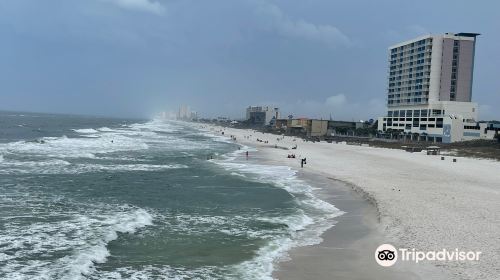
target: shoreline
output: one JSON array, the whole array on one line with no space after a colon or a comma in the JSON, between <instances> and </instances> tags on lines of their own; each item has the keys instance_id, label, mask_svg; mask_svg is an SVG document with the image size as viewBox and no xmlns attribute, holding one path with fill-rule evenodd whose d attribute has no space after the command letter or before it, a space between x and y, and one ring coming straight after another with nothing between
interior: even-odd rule
<instances>
[{"instance_id":1,"label":"shoreline","mask_svg":"<svg viewBox=\"0 0 500 280\"><path fill-rule=\"evenodd\" d=\"M333 279L358 280L380 279L393 280L405 279L412 280L429 279L417 274L414 267L408 266L400 266L390 270L385 269L377 265L373 256L373 249L384 242L383 234L378 230L378 213L376 207L368 201L344 182L329 178L318 176L312 172L302 172L301 176L306 181L319 188L316 192L320 198L345 212L345 214L335 218L336 224L321 235L322 242L314 245L293 248L288 252L290 259L278 263L273 275L274 279L289 279L293 280L308 279L322 280Z\"/></svg>"},{"instance_id":2,"label":"shoreline","mask_svg":"<svg viewBox=\"0 0 500 280\"><path fill-rule=\"evenodd\" d=\"M417 273L418 269L413 265L400 265L388 270L381 267L375 262L373 254L376 247L385 242L385 238L379 227L380 215L375 199L355 185L331 177L327 174L320 173L310 170L293 168L297 173L297 177L315 188L314 194L322 200L333 205L345 214L333 218L334 225L319 236L323 240L318 244L294 247L287 251L288 258L283 260L277 260L272 275L273 279L300 280L304 279L327 280L334 278L349 280L378 279L393 280L406 279L411 280L434 279L443 279L432 277L441 273L430 266L425 266L425 271ZM256 152L263 164L282 165L282 162L273 160L264 148Z\"/></svg>"},{"instance_id":3,"label":"shoreline","mask_svg":"<svg viewBox=\"0 0 500 280\"><path fill-rule=\"evenodd\" d=\"M500 230L500 206L498 202L500 198L500 163L492 161L456 157L459 163L452 163L449 155L444 162L439 157L426 155L422 153L408 153L398 150L327 143L311 143L289 136L282 137L277 135L247 130L202 125L216 135L222 136L220 131L225 131L225 136L235 135L237 143L258 148L272 161L300 171L300 157L307 157L307 164L303 170L323 177L347 182L352 189L365 199L378 207L377 227L385 242L401 248L413 248L424 251L439 250L445 248L453 250L457 248L483 252L483 259L475 262L428 262L415 265L409 262L400 263L407 266L423 279L495 279L500 272L497 265L500 260L500 243L497 234ZM297 159L287 159L287 153L296 153ZM371 256L376 248L369 248L368 252ZM298 150L287 149L298 144ZM329 233L325 233L323 245L327 240ZM401 265L399 262L389 270ZM328 231L335 231L336 225Z\"/></svg>"}]
</instances>

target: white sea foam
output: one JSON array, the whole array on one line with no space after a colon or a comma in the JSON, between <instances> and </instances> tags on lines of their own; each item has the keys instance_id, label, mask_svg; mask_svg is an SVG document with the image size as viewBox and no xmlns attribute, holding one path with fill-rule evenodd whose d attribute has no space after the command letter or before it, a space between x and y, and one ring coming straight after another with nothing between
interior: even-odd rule
<instances>
[{"instance_id":1,"label":"white sea foam","mask_svg":"<svg viewBox=\"0 0 500 280\"><path fill-rule=\"evenodd\" d=\"M116 132L116 130L108 128L109 127L102 127L98 129L98 131L103 132Z\"/></svg>"},{"instance_id":2,"label":"white sea foam","mask_svg":"<svg viewBox=\"0 0 500 280\"><path fill-rule=\"evenodd\" d=\"M188 166L180 164L168 164L164 165L148 164L73 164L67 161L59 159L49 159L51 160L39 161L17 161L13 160L9 161L0 161L0 174L76 174L105 171L114 171L118 172L123 171L159 171L171 169L177 169L188 168Z\"/></svg>"},{"instance_id":3,"label":"white sea foam","mask_svg":"<svg viewBox=\"0 0 500 280\"><path fill-rule=\"evenodd\" d=\"M288 216L270 217L259 217L258 220L275 224L285 224L288 230L286 234L274 234L266 246L260 248L255 258L234 266L233 269L244 278L255 279L271 279L275 263L288 258L287 252L294 247L312 245L322 242L321 234L334 225L333 218L344 213L331 204L317 197L312 186L297 178L296 171L286 166L274 166L238 161L239 155L245 152L247 147L244 148L228 155L226 160L213 161L232 173L245 175L247 180L270 183L285 190L291 194L299 208L297 212Z\"/></svg>"},{"instance_id":4,"label":"white sea foam","mask_svg":"<svg viewBox=\"0 0 500 280\"><path fill-rule=\"evenodd\" d=\"M119 206L112 208L108 207L102 211L87 205L85 213L90 215L84 215L79 212L69 213L74 218L53 222L34 223L29 225L17 224L10 224L0 236L0 244L6 244L0 248L0 261L7 261L5 266L0 267L0 274L7 279L26 279L26 275L30 275L30 279L86 279L94 270L94 263L104 263L109 255L107 244L118 237L119 233L133 234L139 229L152 224L153 216L143 209ZM40 255L52 256L65 255L55 261L41 260L36 256ZM20 261L24 258L28 261Z\"/></svg>"},{"instance_id":5,"label":"white sea foam","mask_svg":"<svg viewBox=\"0 0 500 280\"><path fill-rule=\"evenodd\" d=\"M206 266L198 268L191 268L189 269L181 267L174 267L166 265L157 266L153 265L150 265L143 267L139 270L133 267L122 267L110 272L100 272L99 275L90 275L87 279L96 280L121 280L125 279L134 280L147 280L151 279L166 280L177 280L200 279L220 279L220 268L213 266Z\"/></svg>"},{"instance_id":6,"label":"white sea foam","mask_svg":"<svg viewBox=\"0 0 500 280\"><path fill-rule=\"evenodd\" d=\"M180 164L161 165L145 164L114 164L110 165L94 164L78 164L74 170L75 172L79 173L101 171L158 171L172 169L177 169L188 168L188 166Z\"/></svg>"},{"instance_id":7,"label":"white sea foam","mask_svg":"<svg viewBox=\"0 0 500 280\"><path fill-rule=\"evenodd\" d=\"M23 141L13 142L1 145L0 150L4 150L11 153L63 158L94 158L96 153L107 153L121 151L131 151L135 150L148 149L148 145L140 139L136 139L129 137L118 135L103 135L98 138L69 138L65 136L61 137L43 137L40 141L36 142Z\"/></svg>"},{"instance_id":8,"label":"white sea foam","mask_svg":"<svg viewBox=\"0 0 500 280\"><path fill-rule=\"evenodd\" d=\"M88 129L74 129L72 130L78 133L85 134L99 133L98 132L98 131L94 129L90 128Z\"/></svg>"}]
</instances>

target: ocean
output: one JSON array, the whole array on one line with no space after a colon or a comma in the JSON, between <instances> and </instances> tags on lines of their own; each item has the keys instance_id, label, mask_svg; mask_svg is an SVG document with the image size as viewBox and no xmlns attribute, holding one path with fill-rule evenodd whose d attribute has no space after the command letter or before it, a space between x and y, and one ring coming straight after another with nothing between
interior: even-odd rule
<instances>
[{"instance_id":1,"label":"ocean","mask_svg":"<svg viewBox=\"0 0 500 280\"><path fill-rule=\"evenodd\" d=\"M299 178L296 171L284 166L271 165L258 157L259 151L234 143L226 137L214 135L187 123L157 120L134 120L79 116L4 112L0 112L0 279L271 279L278 260L286 259L288 250L294 247L320 243L320 234L332 226L334 218L343 212L316 196L314 187ZM243 155L247 150L252 156L248 159Z\"/></svg>"}]
</instances>

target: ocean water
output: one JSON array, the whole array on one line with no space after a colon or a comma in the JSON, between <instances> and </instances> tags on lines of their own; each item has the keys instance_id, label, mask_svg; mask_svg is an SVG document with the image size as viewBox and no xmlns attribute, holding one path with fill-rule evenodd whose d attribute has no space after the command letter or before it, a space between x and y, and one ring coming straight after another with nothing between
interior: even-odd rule
<instances>
[{"instance_id":1,"label":"ocean water","mask_svg":"<svg viewBox=\"0 0 500 280\"><path fill-rule=\"evenodd\" d=\"M333 225L333 218L341 214L339 210L315 196L313 187L298 178L295 171L283 166L272 166L243 156L245 151L258 152L248 147L242 147L221 136L214 136L187 123L146 120L109 119L92 117L0 112L0 279L271 279L277 261L286 258L286 252L292 247L319 243L321 233ZM207 160L207 155L212 155L214 160Z\"/></svg>"}]
</instances>

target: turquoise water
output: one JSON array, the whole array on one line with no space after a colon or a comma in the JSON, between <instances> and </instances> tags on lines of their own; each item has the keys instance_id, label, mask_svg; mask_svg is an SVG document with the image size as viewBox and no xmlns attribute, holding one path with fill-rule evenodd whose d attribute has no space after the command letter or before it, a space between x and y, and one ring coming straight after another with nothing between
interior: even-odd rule
<instances>
[{"instance_id":1,"label":"turquoise water","mask_svg":"<svg viewBox=\"0 0 500 280\"><path fill-rule=\"evenodd\" d=\"M247 160L242 155L248 149L253 155L259 152L247 147L241 147L226 139L196 129L190 124L176 122L127 120L39 114L0 113L0 279L269 279L277 260L284 258L291 247L318 243L320 234L332 225L332 218L340 214L336 208L314 196L313 188L296 177L295 171L283 166L271 166L257 160ZM214 160L207 160L207 155L214 155Z\"/></svg>"}]
</instances>

